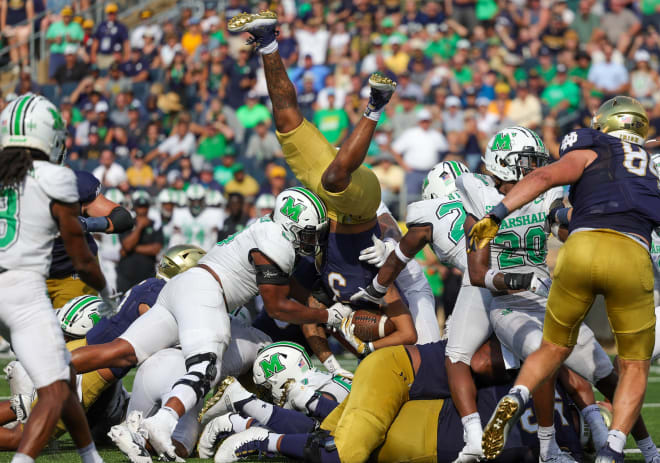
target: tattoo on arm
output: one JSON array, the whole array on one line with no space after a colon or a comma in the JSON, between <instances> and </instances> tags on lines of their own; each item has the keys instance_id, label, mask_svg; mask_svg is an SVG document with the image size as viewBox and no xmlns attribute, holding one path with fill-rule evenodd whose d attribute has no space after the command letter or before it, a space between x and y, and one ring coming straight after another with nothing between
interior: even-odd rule
<instances>
[{"instance_id":1,"label":"tattoo on arm","mask_svg":"<svg viewBox=\"0 0 660 463\"><path fill-rule=\"evenodd\" d=\"M297 97L295 88L290 80L278 52L270 54L263 55L264 67L268 90L274 110L277 110L297 107Z\"/></svg>"},{"instance_id":2,"label":"tattoo on arm","mask_svg":"<svg viewBox=\"0 0 660 463\"><path fill-rule=\"evenodd\" d=\"M390 214L381 214L378 218L379 225L381 229L382 236L381 239L391 238L397 241L401 241L402 235L398 225Z\"/></svg>"}]
</instances>

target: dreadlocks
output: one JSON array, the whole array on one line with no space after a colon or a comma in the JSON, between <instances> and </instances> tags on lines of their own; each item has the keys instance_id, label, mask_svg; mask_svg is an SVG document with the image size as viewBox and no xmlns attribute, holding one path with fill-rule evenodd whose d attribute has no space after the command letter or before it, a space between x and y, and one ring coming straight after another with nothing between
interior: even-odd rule
<instances>
[{"instance_id":1,"label":"dreadlocks","mask_svg":"<svg viewBox=\"0 0 660 463\"><path fill-rule=\"evenodd\" d=\"M0 188L16 188L22 183L33 164L33 157L30 149L26 148L11 147L0 150Z\"/></svg>"}]
</instances>

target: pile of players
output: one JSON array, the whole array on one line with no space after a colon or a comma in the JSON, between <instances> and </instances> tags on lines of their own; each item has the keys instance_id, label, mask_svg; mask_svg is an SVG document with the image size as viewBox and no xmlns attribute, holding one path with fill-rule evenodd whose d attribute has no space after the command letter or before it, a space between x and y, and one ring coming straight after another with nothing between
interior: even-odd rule
<instances>
[{"instance_id":1,"label":"pile of players","mask_svg":"<svg viewBox=\"0 0 660 463\"><path fill-rule=\"evenodd\" d=\"M380 187L374 174L362 163L379 117L397 85L379 73L370 77L371 96L363 117L338 151L299 113L295 92L277 51L275 13L239 14L228 23L230 32L247 34L262 57L279 140L288 165L304 187L289 188L277 196L272 212L208 250L187 244L171 247L161 258L157 275L129 289L114 309L109 306L107 284L97 262L90 233L117 233L130 229L133 221L122 206L101 195L91 179L60 166L65 156L63 123L57 109L43 97L27 94L10 103L0 117L0 289L0 316L18 360L6 368L13 397L0 406L0 420L21 424L0 429L0 447L17 450L13 463L32 463L49 439L67 428L84 462L102 462L93 441L107 436L133 463L145 463L157 458L172 461L196 455L220 462L281 455L309 462L496 461L574 462L595 454L598 462L622 461L625 438L631 432L647 462L660 462L660 456L639 415L655 341L654 280L649 250L652 230L660 224L658 162L643 149L649 121L640 103L626 97L613 97L598 110L592 127L567 134L561 146L562 159L551 165L542 139L525 127L509 127L490 139L483 159L488 174L470 173L460 162L442 162L429 172L420 201L409 205L405 236L380 200ZM428 243L441 261L464 272L464 278L446 339L441 341L430 290L414 257ZM582 320L597 293L604 294L619 353L617 370ZM395 326L390 334L366 341L355 335L355 309L382 311ZM327 334L333 334L362 360L354 375L342 368L329 349ZM552 282L546 260L549 233L565 240ZM253 324L242 307L257 297L264 309ZM138 369L130 397L119 381L136 365ZM596 403L592 385L613 402L613 415ZM309 354L315 354L328 372L313 369ZM564 205L563 184L571 184L570 207ZM57 312L46 295L46 278L50 270L49 290ZM57 303L72 291L76 296L65 304Z\"/></svg>"}]
</instances>

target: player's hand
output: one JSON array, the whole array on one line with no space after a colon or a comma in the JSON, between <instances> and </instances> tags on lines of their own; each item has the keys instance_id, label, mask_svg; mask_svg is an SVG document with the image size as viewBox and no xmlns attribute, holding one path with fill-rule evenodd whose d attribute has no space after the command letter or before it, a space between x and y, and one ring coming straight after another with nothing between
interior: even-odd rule
<instances>
[{"instance_id":1,"label":"player's hand","mask_svg":"<svg viewBox=\"0 0 660 463\"><path fill-rule=\"evenodd\" d=\"M323 363L323 364L327 371L334 375L338 375L344 378L352 380L353 378L353 373L343 368L336 358L332 353Z\"/></svg>"},{"instance_id":2,"label":"player's hand","mask_svg":"<svg viewBox=\"0 0 660 463\"><path fill-rule=\"evenodd\" d=\"M328 314L328 318L326 324L328 327L338 329L341 327L342 320L352 314L352 308L349 306L344 304L337 302L327 309Z\"/></svg>"},{"instance_id":3,"label":"player's hand","mask_svg":"<svg viewBox=\"0 0 660 463\"><path fill-rule=\"evenodd\" d=\"M491 215L487 215L475 224L474 224L469 233L469 239L468 252L476 251L478 249L482 249L494 238L498 231L499 225L495 219Z\"/></svg>"},{"instance_id":4,"label":"player's hand","mask_svg":"<svg viewBox=\"0 0 660 463\"><path fill-rule=\"evenodd\" d=\"M359 260L364 261L379 268L383 266L389 255L394 249L396 245L394 241L390 239L384 241L373 235L372 236L373 246L363 249L360 253Z\"/></svg>"},{"instance_id":5,"label":"player's hand","mask_svg":"<svg viewBox=\"0 0 660 463\"><path fill-rule=\"evenodd\" d=\"M381 293L376 290L371 284L366 288L358 287L359 291L354 294L350 297L350 302L369 302L374 303L378 305L383 305L385 293Z\"/></svg>"},{"instance_id":6,"label":"player's hand","mask_svg":"<svg viewBox=\"0 0 660 463\"><path fill-rule=\"evenodd\" d=\"M373 344L363 341L354 334L353 313L350 316L343 319L341 324L341 328L340 330L345 339L356 351L360 357L364 357L373 351Z\"/></svg>"}]
</instances>

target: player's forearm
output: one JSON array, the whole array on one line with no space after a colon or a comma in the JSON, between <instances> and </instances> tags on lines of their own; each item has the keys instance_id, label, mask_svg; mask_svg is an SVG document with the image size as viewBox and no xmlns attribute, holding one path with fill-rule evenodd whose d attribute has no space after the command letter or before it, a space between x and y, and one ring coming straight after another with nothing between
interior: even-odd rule
<instances>
[{"instance_id":1,"label":"player's forearm","mask_svg":"<svg viewBox=\"0 0 660 463\"><path fill-rule=\"evenodd\" d=\"M74 266L82 281L98 291L103 290L106 286L106 282L96 259L90 254L89 258L82 259L82 262L74 262Z\"/></svg>"},{"instance_id":2,"label":"player's forearm","mask_svg":"<svg viewBox=\"0 0 660 463\"><path fill-rule=\"evenodd\" d=\"M536 198L542 193L555 186L551 173L544 168L540 168L533 171L527 175L512 188L502 201L509 213L521 207Z\"/></svg>"},{"instance_id":3,"label":"player's forearm","mask_svg":"<svg viewBox=\"0 0 660 463\"><path fill-rule=\"evenodd\" d=\"M160 252L163 246L159 243L153 243L149 244L137 245L134 250L135 252L143 255L152 256L157 256Z\"/></svg>"},{"instance_id":4,"label":"player's forearm","mask_svg":"<svg viewBox=\"0 0 660 463\"><path fill-rule=\"evenodd\" d=\"M396 330L389 335L372 342L375 349L378 349L390 346L407 345L414 345L417 341L417 334L411 314L405 314L389 318L394 323Z\"/></svg>"},{"instance_id":5,"label":"player's forearm","mask_svg":"<svg viewBox=\"0 0 660 463\"><path fill-rule=\"evenodd\" d=\"M323 327L316 324L306 324L301 327L306 340L313 352L321 362L324 362L332 353Z\"/></svg>"},{"instance_id":6,"label":"player's forearm","mask_svg":"<svg viewBox=\"0 0 660 463\"><path fill-rule=\"evenodd\" d=\"M390 286L396 279L402 270L406 267L406 263L402 262L393 251L389 256L386 262L383 266L379 271L376 278L379 285L386 287Z\"/></svg>"},{"instance_id":7,"label":"player's forearm","mask_svg":"<svg viewBox=\"0 0 660 463\"><path fill-rule=\"evenodd\" d=\"M124 252L129 253L134 251L138 243L143 227L137 226L130 234L123 239L121 243Z\"/></svg>"},{"instance_id":8,"label":"player's forearm","mask_svg":"<svg viewBox=\"0 0 660 463\"><path fill-rule=\"evenodd\" d=\"M275 319L282 321L299 325L311 323L320 324L326 323L328 318L326 310L313 310L291 299L284 299L271 304L265 303L265 309L269 316Z\"/></svg>"}]
</instances>

